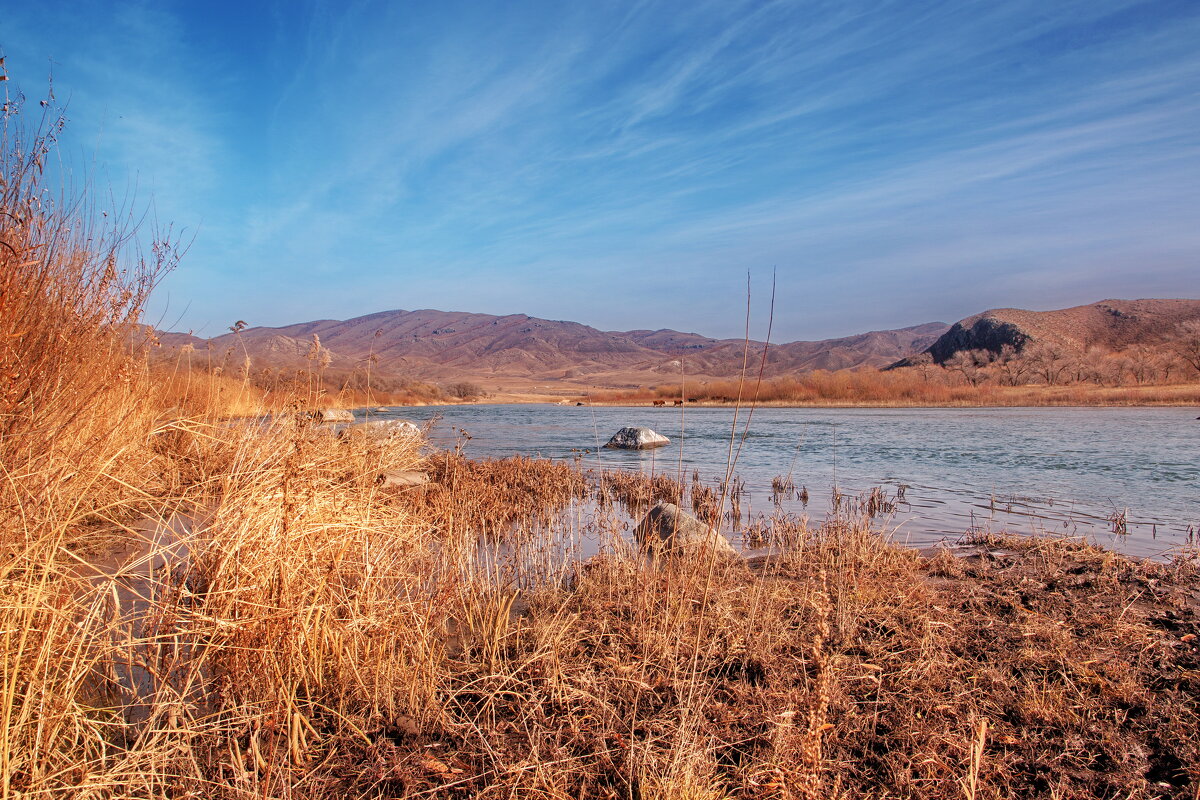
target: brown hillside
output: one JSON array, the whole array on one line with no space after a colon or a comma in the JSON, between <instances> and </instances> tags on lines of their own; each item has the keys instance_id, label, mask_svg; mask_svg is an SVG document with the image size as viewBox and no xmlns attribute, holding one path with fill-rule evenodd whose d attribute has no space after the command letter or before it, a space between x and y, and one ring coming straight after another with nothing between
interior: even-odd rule
<instances>
[{"instance_id":1,"label":"brown hillside","mask_svg":"<svg viewBox=\"0 0 1200 800\"><path fill-rule=\"evenodd\" d=\"M545 320L521 314L503 316L428 310L381 312L344 321L322 320L275 328L258 327L200 342L180 334L163 334L165 352L185 343L217 353L248 353L258 367L303 367L315 334L331 359L333 369L361 369L374 354L373 372L382 375L398 375L430 381L511 378L540 381L619 384L658 381L678 377L682 363L689 376L720 378L736 375L742 367L744 341L731 339L722 340L669 330L607 332L574 322ZM841 339L773 345L769 352L768 375L808 370L882 366L929 346L948 327L943 323L930 323L899 330L871 332ZM751 342L752 349L761 353L761 342Z\"/></svg>"}]
</instances>

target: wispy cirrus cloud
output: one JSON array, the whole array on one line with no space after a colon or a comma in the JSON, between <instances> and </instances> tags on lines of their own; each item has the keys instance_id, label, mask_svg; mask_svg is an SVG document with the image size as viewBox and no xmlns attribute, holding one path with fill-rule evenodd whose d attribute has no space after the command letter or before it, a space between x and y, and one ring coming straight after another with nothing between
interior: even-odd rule
<instances>
[{"instance_id":1,"label":"wispy cirrus cloud","mask_svg":"<svg viewBox=\"0 0 1200 800\"><path fill-rule=\"evenodd\" d=\"M279 4L247 22L239 42L228 42L218 14L164 13L151 6L93 6L67 38L98 65L82 82L80 61L62 65L60 74L133 114L110 128L109 161L127 170L150 170L175 219L205 219L205 237L188 260L202 281L181 281L200 320L248 317L267 324L419 305L572 318L609 328L666 325L718 334L736 333L744 272L780 269L779 329L790 339L962 316L987 306L1069 304L1109 295L1194 294L1200 241L1187 219L1197 200L1200 154L1191 132L1200 124L1200 11L1185 2L1111 2L845 3L830 7L782 2L638 3L617 9L591 4ZM31 53L48 41L28 16L21 21Z\"/></svg>"}]
</instances>

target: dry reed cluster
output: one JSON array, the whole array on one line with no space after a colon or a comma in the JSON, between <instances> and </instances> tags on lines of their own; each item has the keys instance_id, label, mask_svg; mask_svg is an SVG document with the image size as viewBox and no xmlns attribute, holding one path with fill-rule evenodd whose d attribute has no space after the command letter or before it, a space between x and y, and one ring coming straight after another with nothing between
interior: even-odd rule
<instances>
[{"instance_id":1,"label":"dry reed cluster","mask_svg":"<svg viewBox=\"0 0 1200 800\"><path fill-rule=\"evenodd\" d=\"M157 350L151 352L150 371L165 404L185 415L203 414L218 407L226 417L249 416L262 411L285 411L298 404L308 408L330 407L345 408L422 405L448 402L448 396L438 387L419 381L377 375L368 376L364 370L347 371L326 369L319 363L323 352L319 350L304 368L254 368L248 357L233 346L219 353L206 348L198 351L191 345L184 345L165 357Z\"/></svg>"},{"instance_id":2,"label":"dry reed cluster","mask_svg":"<svg viewBox=\"0 0 1200 800\"><path fill-rule=\"evenodd\" d=\"M589 492L584 475L567 463L521 457L475 461L448 452L431 455L423 464L432 479L432 485L423 491L408 493L407 506L445 537L478 539L482 537L500 540L537 526L548 526L558 522L559 513L574 500L582 498Z\"/></svg>"}]
</instances>

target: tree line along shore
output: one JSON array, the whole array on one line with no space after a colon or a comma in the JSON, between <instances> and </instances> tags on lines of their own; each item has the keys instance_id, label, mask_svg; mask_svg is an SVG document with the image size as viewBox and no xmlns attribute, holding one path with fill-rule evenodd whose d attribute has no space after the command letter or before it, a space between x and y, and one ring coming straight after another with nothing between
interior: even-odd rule
<instances>
[{"instance_id":1,"label":"tree line along shore","mask_svg":"<svg viewBox=\"0 0 1200 800\"><path fill-rule=\"evenodd\" d=\"M798 375L765 379L714 379L620 387L588 387L542 383L488 387L486 379L458 381L442 386L420 380L374 376L369 383L363 374L323 373L321 369L253 372L164 362L151 358L151 369L179 408L197 410L220 404L232 414L250 414L261 408L283 410L304 397L322 406L356 408L494 403L544 403L601 405L730 406L738 403L786 407L1159 406L1200 406L1200 382L1185 374L1177 382L1111 383L1089 381L1008 384L994 380L970 382L939 366L883 371L868 368L831 372L819 370Z\"/></svg>"}]
</instances>

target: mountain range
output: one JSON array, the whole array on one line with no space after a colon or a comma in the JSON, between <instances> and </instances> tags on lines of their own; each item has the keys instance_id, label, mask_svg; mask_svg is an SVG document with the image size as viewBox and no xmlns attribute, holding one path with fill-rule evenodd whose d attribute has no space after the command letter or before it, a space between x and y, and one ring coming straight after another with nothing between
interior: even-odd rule
<instances>
[{"instance_id":1,"label":"mountain range","mask_svg":"<svg viewBox=\"0 0 1200 800\"><path fill-rule=\"evenodd\" d=\"M347 320L320 320L279 327L253 327L207 340L181 333L159 333L165 356L186 344L216 360L249 356L257 368L304 368L312 365L313 337L317 337L330 369L362 369L371 360L373 373L432 381L469 380L500 382L567 382L583 385L628 386L649 382L678 380L682 370L690 379L733 377L742 369L746 342L740 339L719 339L671 330L602 331L576 322L547 320L520 314L502 316L423 309L385 311ZM835 370L865 366L881 367L929 346L950 327L940 321L894 330L874 331L844 338L772 344L768 351L767 375L821 369ZM750 364L757 371L763 343L750 341Z\"/></svg>"},{"instance_id":2,"label":"mountain range","mask_svg":"<svg viewBox=\"0 0 1200 800\"><path fill-rule=\"evenodd\" d=\"M164 357L186 344L215 361L250 358L256 368L312 368L314 336L320 342L320 357L329 368L340 371L365 369L370 361L372 374L435 382L474 380L494 386L558 383L586 386L626 387L688 379L718 379L736 376L743 368L747 343L740 339L719 339L671 330L602 331L576 322L547 320L522 314L501 315L421 309L384 311L346 320L319 320L278 327L251 327L205 340L183 333L161 333ZM1110 300L1054 311L992 309L953 323L931 322L893 330L873 331L843 338L771 344L764 372L767 377L797 372L905 365L909 357L928 351L939 364L960 350L986 349L998 352L1005 343L1019 350L1031 341L1053 341L1079 347L1096 346L1116 350L1135 344L1159 345L1186 321L1200 318L1200 300L1151 299L1143 300ZM756 374L763 342L750 341L749 371Z\"/></svg>"}]
</instances>

